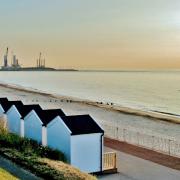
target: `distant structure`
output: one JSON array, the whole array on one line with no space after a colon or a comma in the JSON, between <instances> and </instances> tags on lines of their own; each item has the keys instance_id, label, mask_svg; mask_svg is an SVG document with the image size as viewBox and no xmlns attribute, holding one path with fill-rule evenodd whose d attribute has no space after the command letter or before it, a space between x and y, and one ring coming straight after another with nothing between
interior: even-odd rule
<instances>
[{"instance_id":1,"label":"distant structure","mask_svg":"<svg viewBox=\"0 0 180 180\"><path fill-rule=\"evenodd\" d=\"M45 58L42 58L42 53L40 52L35 66L31 67L21 67L21 66L15 54L14 55L13 51L10 59L8 53L9 52L9 48L7 47L4 57L2 65L0 69L0 71L78 71L74 69L64 69L58 68L60 69L50 67L46 67L46 62Z\"/></svg>"},{"instance_id":2,"label":"distant structure","mask_svg":"<svg viewBox=\"0 0 180 180\"><path fill-rule=\"evenodd\" d=\"M4 56L4 68L7 68L8 66L8 48L7 46L6 54Z\"/></svg>"},{"instance_id":3,"label":"distant structure","mask_svg":"<svg viewBox=\"0 0 180 180\"><path fill-rule=\"evenodd\" d=\"M37 68L42 68L40 69L45 68L45 59L42 59L42 53L40 51L39 58L37 60Z\"/></svg>"},{"instance_id":4,"label":"distant structure","mask_svg":"<svg viewBox=\"0 0 180 180\"><path fill-rule=\"evenodd\" d=\"M11 67L16 68L20 68L20 67L17 57L16 59L16 55L13 55L13 58Z\"/></svg>"},{"instance_id":5,"label":"distant structure","mask_svg":"<svg viewBox=\"0 0 180 180\"><path fill-rule=\"evenodd\" d=\"M15 57L17 56L12 53L12 60L11 65L8 65L8 53L9 49L7 46L6 52L4 56L4 59L2 69L7 70L16 70L22 67L20 66L17 58Z\"/></svg>"}]
</instances>

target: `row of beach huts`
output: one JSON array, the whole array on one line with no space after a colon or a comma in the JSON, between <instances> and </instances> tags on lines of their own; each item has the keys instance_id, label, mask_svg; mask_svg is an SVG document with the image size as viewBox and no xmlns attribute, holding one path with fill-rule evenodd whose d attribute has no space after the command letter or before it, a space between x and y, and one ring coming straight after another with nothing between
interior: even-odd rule
<instances>
[{"instance_id":1,"label":"row of beach huts","mask_svg":"<svg viewBox=\"0 0 180 180\"><path fill-rule=\"evenodd\" d=\"M68 116L60 109L50 109L46 110L42 109L40 105L36 104L29 105L25 105L20 101L10 101L6 98L0 98L0 115L5 117L7 121L7 127L9 132L17 134L23 137L29 138L37 141L44 146L48 146L54 149L57 149L64 153L67 159L68 163L76 167L85 172L89 173L102 172L103 170L103 144L104 132L102 128L97 124L93 118L88 115L84 115Z\"/></svg>"}]
</instances>

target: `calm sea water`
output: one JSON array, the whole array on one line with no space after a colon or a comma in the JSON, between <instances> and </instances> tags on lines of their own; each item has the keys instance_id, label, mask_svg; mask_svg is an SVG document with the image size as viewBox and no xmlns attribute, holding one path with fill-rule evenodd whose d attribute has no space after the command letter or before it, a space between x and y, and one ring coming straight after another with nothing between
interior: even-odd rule
<instances>
[{"instance_id":1,"label":"calm sea water","mask_svg":"<svg viewBox=\"0 0 180 180\"><path fill-rule=\"evenodd\" d=\"M14 84L32 88L61 95L76 97L83 99L87 99L97 101L112 102L118 105L128 107L150 111L161 111L171 113L180 114L180 72L174 72L176 71L172 72L0 72L0 81L6 83Z\"/></svg>"}]
</instances>

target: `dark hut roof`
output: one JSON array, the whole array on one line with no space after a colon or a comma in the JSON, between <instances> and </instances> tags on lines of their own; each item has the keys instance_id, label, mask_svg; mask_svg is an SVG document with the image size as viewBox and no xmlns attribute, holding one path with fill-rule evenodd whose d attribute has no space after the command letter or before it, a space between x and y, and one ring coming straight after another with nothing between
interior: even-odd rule
<instances>
[{"instance_id":1,"label":"dark hut roof","mask_svg":"<svg viewBox=\"0 0 180 180\"><path fill-rule=\"evenodd\" d=\"M20 101L10 101L8 102L12 105L10 106L15 105L19 112L21 112L19 111L23 108L24 104Z\"/></svg>"},{"instance_id":2,"label":"dark hut roof","mask_svg":"<svg viewBox=\"0 0 180 180\"><path fill-rule=\"evenodd\" d=\"M76 116L67 116L61 117L64 122L70 130L72 133L71 135L89 134L94 133L104 133L103 129L100 127L90 115L78 115Z\"/></svg>"},{"instance_id":3,"label":"dark hut roof","mask_svg":"<svg viewBox=\"0 0 180 180\"><path fill-rule=\"evenodd\" d=\"M0 98L0 103L5 112L11 107L8 106L11 106L10 103L9 103L7 98Z\"/></svg>"},{"instance_id":4,"label":"dark hut roof","mask_svg":"<svg viewBox=\"0 0 180 180\"><path fill-rule=\"evenodd\" d=\"M37 112L42 111L42 109L40 105L38 104L31 104L33 105L28 105L18 106L17 108L23 119L29 112L31 112L33 110L35 110Z\"/></svg>"},{"instance_id":5,"label":"dark hut roof","mask_svg":"<svg viewBox=\"0 0 180 180\"><path fill-rule=\"evenodd\" d=\"M5 112L7 112L12 105L10 102L1 102L1 106L2 106Z\"/></svg>"},{"instance_id":6,"label":"dark hut roof","mask_svg":"<svg viewBox=\"0 0 180 180\"><path fill-rule=\"evenodd\" d=\"M0 102L2 106L6 113L7 112L13 104L14 104L21 115L23 119L31 110L40 110L38 111L42 110L40 106L38 104L36 105L37 104L31 105L25 105L20 101L8 101L8 99L6 98L0 98Z\"/></svg>"},{"instance_id":7,"label":"dark hut roof","mask_svg":"<svg viewBox=\"0 0 180 180\"><path fill-rule=\"evenodd\" d=\"M23 105L24 104L20 101L9 101L5 99L7 98L2 98L1 97L0 102L5 112L7 112L9 110L12 105L16 105L16 107L22 107Z\"/></svg>"},{"instance_id":8,"label":"dark hut roof","mask_svg":"<svg viewBox=\"0 0 180 180\"><path fill-rule=\"evenodd\" d=\"M37 114L43 123L44 126L46 126L49 122L55 118L55 117L60 116L60 117L65 116L64 112L60 109L47 109L49 110L36 111Z\"/></svg>"},{"instance_id":9,"label":"dark hut roof","mask_svg":"<svg viewBox=\"0 0 180 180\"><path fill-rule=\"evenodd\" d=\"M0 97L0 103L3 102L8 102L8 99L6 97L2 97L1 99Z\"/></svg>"},{"instance_id":10,"label":"dark hut roof","mask_svg":"<svg viewBox=\"0 0 180 180\"><path fill-rule=\"evenodd\" d=\"M8 101L13 105L14 105L18 108L20 108L24 106L25 105L21 102L23 101Z\"/></svg>"}]
</instances>

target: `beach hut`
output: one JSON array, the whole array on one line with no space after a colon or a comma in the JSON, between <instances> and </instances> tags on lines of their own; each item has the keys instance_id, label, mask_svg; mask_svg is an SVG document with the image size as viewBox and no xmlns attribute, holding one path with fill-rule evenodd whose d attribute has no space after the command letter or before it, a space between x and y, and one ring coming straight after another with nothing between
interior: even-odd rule
<instances>
[{"instance_id":1,"label":"beach hut","mask_svg":"<svg viewBox=\"0 0 180 180\"><path fill-rule=\"evenodd\" d=\"M23 107L23 103L20 101L9 101L10 108L6 111L7 121L8 131L12 133L15 133L20 135L20 120L21 118L20 109L24 108Z\"/></svg>"},{"instance_id":2,"label":"beach hut","mask_svg":"<svg viewBox=\"0 0 180 180\"><path fill-rule=\"evenodd\" d=\"M32 111L24 117L24 133L25 137L38 141L40 143L45 146L47 145L47 138L46 129L46 125L57 116L65 116L64 112L60 109L50 109L48 110L34 110Z\"/></svg>"},{"instance_id":3,"label":"beach hut","mask_svg":"<svg viewBox=\"0 0 180 180\"><path fill-rule=\"evenodd\" d=\"M30 112L35 109L42 110L40 106L35 104L33 105L25 105L20 101L10 101L8 102L12 105L11 106L7 112L6 112L8 124L8 128L9 132L15 133L21 136L22 137L24 137L24 122L23 118Z\"/></svg>"},{"instance_id":4,"label":"beach hut","mask_svg":"<svg viewBox=\"0 0 180 180\"><path fill-rule=\"evenodd\" d=\"M19 110L19 111L21 115L21 119L20 122L21 120L20 127L20 136L23 137L24 137L24 117L30 113L30 112L35 110L36 111L42 111L42 109L40 105L38 104L33 104L29 105L24 105L22 109Z\"/></svg>"},{"instance_id":5,"label":"beach hut","mask_svg":"<svg viewBox=\"0 0 180 180\"><path fill-rule=\"evenodd\" d=\"M61 151L65 154L69 163L85 172L89 173L102 172L102 167L103 159L102 161L103 153L103 138L104 132L102 128L88 115L79 115L77 116L67 116L61 117L57 116L51 121L47 125L47 144L48 146Z\"/></svg>"}]
</instances>

